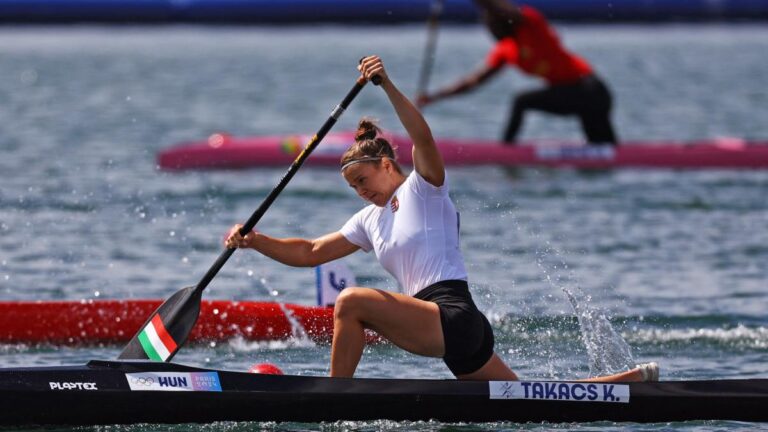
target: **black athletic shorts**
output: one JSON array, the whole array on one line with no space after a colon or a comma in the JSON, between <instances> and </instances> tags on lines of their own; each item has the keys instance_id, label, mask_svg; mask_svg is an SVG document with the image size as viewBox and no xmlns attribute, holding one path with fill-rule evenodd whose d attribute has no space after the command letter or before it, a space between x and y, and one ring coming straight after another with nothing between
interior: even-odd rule
<instances>
[{"instance_id":1,"label":"black athletic shorts","mask_svg":"<svg viewBox=\"0 0 768 432\"><path fill-rule=\"evenodd\" d=\"M492 329L487 319L477 308L473 301L466 281L458 280L449 280L439 282L421 290L414 297L419 299L436 303L439 307L445 346L444 361L454 375L463 375L475 372L487 363L493 355L494 338Z\"/></svg>"}]
</instances>

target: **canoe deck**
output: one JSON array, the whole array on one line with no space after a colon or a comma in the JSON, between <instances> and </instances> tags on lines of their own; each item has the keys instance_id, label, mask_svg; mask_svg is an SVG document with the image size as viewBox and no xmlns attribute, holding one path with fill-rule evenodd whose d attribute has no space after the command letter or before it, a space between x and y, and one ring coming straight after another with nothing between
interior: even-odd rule
<instances>
[{"instance_id":1,"label":"canoe deck","mask_svg":"<svg viewBox=\"0 0 768 432\"><path fill-rule=\"evenodd\" d=\"M733 420L759 422L768 421L768 379L736 380L676 381L640 383L513 382L401 379L345 379L321 377L265 375L204 369L166 363L93 361L83 366L42 367L0 369L0 425L54 424L61 425L151 423L202 423L218 421L276 421L307 422L386 419L403 421L434 420L445 422L591 422L595 421L664 422L694 420Z\"/></svg>"}]
</instances>

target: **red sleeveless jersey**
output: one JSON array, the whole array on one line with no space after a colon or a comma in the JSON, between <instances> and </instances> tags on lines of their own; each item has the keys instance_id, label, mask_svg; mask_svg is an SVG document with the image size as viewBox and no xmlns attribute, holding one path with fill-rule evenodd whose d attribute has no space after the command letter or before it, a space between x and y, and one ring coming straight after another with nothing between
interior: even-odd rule
<instances>
[{"instance_id":1,"label":"red sleeveless jersey","mask_svg":"<svg viewBox=\"0 0 768 432\"><path fill-rule=\"evenodd\" d=\"M495 68L507 63L515 65L528 74L541 77L551 84L568 84L573 83L588 75L592 74L592 68L585 60L566 50L562 45L555 31L551 28L542 14L530 6L521 6L520 9L523 19L517 29L514 37L508 37L499 41L487 56L486 63L490 66Z\"/></svg>"}]
</instances>

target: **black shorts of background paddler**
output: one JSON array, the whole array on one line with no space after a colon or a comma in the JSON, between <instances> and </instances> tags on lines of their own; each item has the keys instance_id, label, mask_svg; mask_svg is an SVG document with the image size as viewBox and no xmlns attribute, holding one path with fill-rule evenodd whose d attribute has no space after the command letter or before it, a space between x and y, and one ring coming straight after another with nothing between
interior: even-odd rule
<instances>
[{"instance_id":1,"label":"black shorts of background paddler","mask_svg":"<svg viewBox=\"0 0 768 432\"><path fill-rule=\"evenodd\" d=\"M493 331L487 319L478 309L473 301L466 281L458 280L447 280L429 286L416 293L415 298L436 303L439 307L445 346L444 361L454 375L463 375L472 373L478 370L488 362L493 354L494 339Z\"/></svg>"}]
</instances>

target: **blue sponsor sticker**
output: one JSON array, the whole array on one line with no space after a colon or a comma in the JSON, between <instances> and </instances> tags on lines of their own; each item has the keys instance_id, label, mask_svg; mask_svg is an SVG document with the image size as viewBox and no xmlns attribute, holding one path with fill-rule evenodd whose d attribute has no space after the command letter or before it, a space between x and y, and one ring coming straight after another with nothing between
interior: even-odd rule
<instances>
[{"instance_id":1,"label":"blue sponsor sticker","mask_svg":"<svg viewBox=\"0 0 768 432\"><path fill-rule=\"evenodd\" d=\"M630 397L630 385L606 383L588 383L548 382L526 381L489 381L489 387L490 399L516 399L562 401L591 402L622 403L629 403Z\"/></svg>"},{"instance_id":2,"label":"blue sponsor sticker","mask_svg":"<svg viewBox=\"0 0 768 432\"><path fill-rule=\"evenodd\" d=\"M221 392L222 390L218 374L219 373L213 372L174 373L170 372L145 372L143 373L126 373L125 375L131 390L142 391L206 391Z\"/></svg>"}]
</instances>

